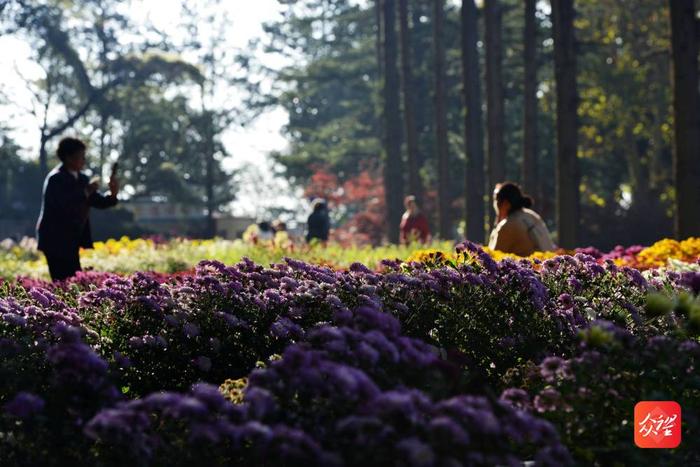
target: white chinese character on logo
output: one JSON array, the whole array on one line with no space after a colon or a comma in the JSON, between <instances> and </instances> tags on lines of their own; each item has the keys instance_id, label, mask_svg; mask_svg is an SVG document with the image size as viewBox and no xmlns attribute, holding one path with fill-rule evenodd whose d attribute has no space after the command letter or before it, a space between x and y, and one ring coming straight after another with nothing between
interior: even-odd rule
<instances>
[{"instance_id":1,"label":"white chinese character on logo","mask_svg":"<svg viewBox=\"0 0 700 467\"><path fill-rule=\"evenodd\" d=\"M673 434L671 428L675 427L675 423L674 423L677 417L677 414L675 414L670 417L666 417L663 424L663 428L664 436L673 436Z\"/></svg>"},{"instance_id":2,"label":"white chinese character on logo","mask_svg":"<svg viewBox=\"0 0 700 467\"><path fill-rule=\"evenodd\" d=\"M651 416L649 412L642 422L638 423L641 427L638 432L642 434L643 438L652 435L657 436L659 432L664 421L664 417L660 414L656 419Z\"/></svg>"}]
</instances>

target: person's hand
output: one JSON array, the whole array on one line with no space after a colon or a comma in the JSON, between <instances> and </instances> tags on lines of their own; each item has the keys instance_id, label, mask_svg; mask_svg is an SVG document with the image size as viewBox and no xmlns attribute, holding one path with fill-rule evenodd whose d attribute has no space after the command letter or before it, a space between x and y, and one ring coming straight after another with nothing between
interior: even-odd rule
<instances>
[{"instance_id":1,"label":"person's hand","mask_svg":"<svg viewBox=\"0 0 700 467\"><path fill-rule=\"evenodd\" d=\"M108 185L112 196L115 197L118 195L120 187L119 181L117 177L111 177Z\"/></svg>"},{"instance_id":2,"label":"person's hand","mask_svg":"<svg viewBox=\"0 0 700 467\"><path fill-rule=\"evenodd\" d=\"M97 181L91 181L86 188L86 192L88 196L88 197L94 193L99 189L99 182Z\"/></svg>"}]
</instances>

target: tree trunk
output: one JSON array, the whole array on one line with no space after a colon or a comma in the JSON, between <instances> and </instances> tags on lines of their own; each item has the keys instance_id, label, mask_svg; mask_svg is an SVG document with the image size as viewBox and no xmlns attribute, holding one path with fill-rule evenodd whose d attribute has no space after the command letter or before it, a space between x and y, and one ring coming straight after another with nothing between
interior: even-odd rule
<instances>
[{"instance_id":1,"label":"tree trunk","mask_svg":"<svg viewBox=\"0 0 700 467\"><path fill-rule=\"evenodd\" d=\"M428 147L428 141L432 142L432 104L429 91L431 78L424 76L428 73L416 73L414 76L414 84L417 92L415 98L416 108L421 110L414 115L418 132L419 151L418 152L418 166L423 167L427 160L431 158L432 147ZM424 32L427 27L421 23L421 19L425 14L426 7L425 2L421 2L413 1L411 13L412 17L413 33L411 37L414 62L414 69L419 70L423 69L426 62L426 56L429 51L423 44L422 38L426 36Z\"/></svg>"},{"instance_id":2,"label":"tree trunk","mask_svg":"<svg viewBox=\"0 0 700 467\"><path fill-rule=\"evenodd\" d=\"M11 195L12 183L11 175L12 169L8 164L4 166L0 164L0 206L9 206L10 199Z\"/></svg>"},{"instance_id":3,"label":"tree trunk","mask_svg":"<svg viewBox=\"0 0 700 467\"><path fill-rule=\"evenodd\" d=\"M466 238L475 242L483 243L485 230L485 183L481 86L477 44L478 40L478 23L476 6L473 0L462 0L461 23L461 39L463 96L465 108L464 121L464 132L466 157Z\"/></svg>"},{"instance_id":4,"label":"tree trunk","mask_svg":"<svg viewBox=\"0 0 700 467\"><path fill-rule=\"evenodd\" d=\"M502 9L499 0L485 0L484 12L485 16L486 73L487 109L488 159L489 184L492 189L496 183L504 181L505 173L504 124L504 101L502 71ZM489 209L490 219L493 219L494 213Z\"/></svg>"},{"instance_id":5,"label":"tree trunk","mask_svg":"<svg viewBox=\"0 0 700 467\"><path fill-rule=\"evenodd\" d=\"M40 172L42 179L45 178L48 173L48 157L46 149L47 139L42 131L42 134L40 142L39 159Z\"/></svg>"},{"instance_id":6,"label":"tree trunk","mask_svg":"<svg viewBox=\"0 0 700 467\"><path fill-rule=\"evenodd\" d=\"M673 170L676 194L675 234L678 239L684 239L693 236L700 236L700 171L700 98L698 90L698 29L694 4L694 0L669 0L671 27L671 43L673 63L673 77L674 139Z\"/></svg>"},{"instance_id":7,"label":"tree trunk","mask_svg":"<svg viewBox=\"0 0 700 467\"><path fill-rule=\"evenodd\" d=\"M642 224L649 221L656 222L653 215L657 203L653 198L649 177L649 172L645 162L645 153L647 153L647 149L642 149L634 135L632 127L626 126L624 135L626 144L626 150L625 152L628 164L628 170L632 196L632 201L631 210L639 214L632 217L639 218Z\"/></svg>"},{"instance_id":8,"label":"tree trunk","mask_svg":"<svg viewBox=\"0 0 700 467\"><path fill-rule=\"evenodd\" d=\"M410 192L421 202L423 193L422 185L419 172L419 158L418 137L415 120L415 107L414 103L415 89L415 85L413 76L411 54L412 49L410 37L411 33L409 28L408 13L408 0L399 0L400 31L401 45L402 81L404 112L404 123L406 136L408 171L408 180Z\"/></svg>"},{"instance_id":9,"label":"tree trunk","mask_svg":"<svg viewBox=\"0 0 700 467\"><path fill-rule=\"evenodd\" d=\"M375 0L375 18L377 26L376 29L376 48L377 70L377 83L383 83L384 78L384 74L383 70L384 66L383 37L383 27L382 0ZM378 111L377 113L381 119L381 105L377 106ZM380 139L383 139L383 135L380 128ZM376 100L381 101L381 98ZM381 127L381 121L379 126Z\"/></svg>"},{"instance_id":10,"label":"tree trunk","mask_svg":"<svg viewBox=\"0 0 700 467\"><path fill-rule=\"evenodd\" d=\"M99 38L101 43L100 57L101 81L101 87L103 88L108 84L107 71L109 67L108 54L109 45L108 44L108 36L105 31L106 17L105 7L101 4L100 19L95 26ZM106 134L109 118L109 116L105 109L107 100L103 97L98 103L100 119L100 151L99 166L97 171L99 176L103 176L107 157Z\"/></svg>"},{"instance_id":11,"label":"tree trunk","mask_svg":"<svg viewBox=\"0 0 700 467\"><path fill-rule=\"evenodd\" d=\"M206 166L206 207L207 229L207 237L212 238L216 236L216 222L214 218L214 213L216 209L214 195L214 180L213 175L215 162L214 157L212 143L211 123L208 118L207 123L207 143Z\"/></svg>"},{"instance_id":12,"label":"tree trunk","mask_svg":"<svg viewBox=\"0 0 700 467\"><path fill-rule=\"evenodd\" d=\"M214 170L215 166L213 136L213 114L207 110L205 103L206 92L205 91L205 83L201 83L202 121L204 133L204 160L205 164L204 169L205 170L204 179L205 208L206 216L205 237L212 238L216 236L216 222L214 218L214 213L216 209L214 187Z\"/></svg>"},{"instance_id":13,"label":"tree trunk","mask_svg":"<svg viewBox=\"0 0 700 467\"><path fill-rule=\"evenodd\" d=\"M397 66L397 46L395 25L396 21L395 15L396 7L394 0L383 0L382 18L383 28L384 73L383 90L383 102L385 161L383 174L388 226L387 224L389 242L398 243L399 239L399 226L402 214L403 182L403 172L400 147L401 141L399 98L399 76Z\"/></svg>"},{"instance_id":14,"label":"tree trunk","mask_svg":"<svg viewBox=\"0 0 700 467\"><path fill-rule=\"evenodd\" d=\"M382 0L375 0L375 14L376 28L375 45L377 73L376 81L379 85L374 87L373 94L373 99L376 121L376 136L378 141L384 146L385 138L383 102L384 65L383 36L383 15L382 11L383 7Z\"/></svg>"},{"instance_id":15,"label":"tree trunk","mask_svg":"<svg viewBox=\"0 0 700 467\"><path fill-rule=\"evenodd\" d=\"M108 117L105 113L101 111L100 114L100 149L99 166L97 170L99 176L102 177L104 173L104 168L106 163L107 157L107 151L106 134L108 122Z\"/></svg>"},{"instance_id":16,"label":"tree trunk","mask_svg":"<svg viewBox=\"0 0 700 467\"><path fill-rule=\"evenodd\" d=\"M579 217L579 177L577 155L577 139L578 135L577 112L578 102L576 68L576 52L574 32L574 13L573 0L552 0L552 6L557 114L556 119L557 147L556 170L556 196L557 200L556 213L559 246L571 249L577 247L577 240Z\"/></svg>"},{"instance_id":17,"label":"tree trunk","mask_svg":"<svg viewBox=\"0 0 700 467\"><path fill-rule=\"evenodd\" d=\"M526 192L536 195L538 186L537 173L537 149L536 145L537 137L537 73L536 50L537 37L536 20L536 0L525 0L524 54L524 91L523 150L522 173L522 185Z\"/></svg>"},{"instance_id":18,"label":"tree trunk","mask_svg":"<svg viewBox=\"0 0 700 467\"><path fill-rule=\"evenodd\" d=\"M434 49L435 109L435 126L438 178L438 233L442 239L452 239L450 212L449 187L449 166L447 122L445 99L445 91L446 87L445 78L444 21L444 0L434 0L433 37Z\"/></svg>"},{"instance_id":19,"label":"tree trunk","mask_svg":"<svg viewBox=\"0 0 700 467\"><path fill-rule=\"evenodd\" d=\"M53 83L51 79L49 79L50 74L47 72L46 88L47 94L47 98L44 104L42 125L40 129L40 145L39 158L40 174L43 180L48 173L48 158L46 148L46 144L50 138L48 132L48 117L51 101Z\"/></svg>"}]
</instances>

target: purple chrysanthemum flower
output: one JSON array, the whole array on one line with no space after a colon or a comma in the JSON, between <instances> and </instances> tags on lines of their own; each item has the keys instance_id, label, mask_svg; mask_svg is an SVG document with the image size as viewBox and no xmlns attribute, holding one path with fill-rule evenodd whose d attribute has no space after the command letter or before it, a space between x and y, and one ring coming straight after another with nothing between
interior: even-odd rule
<instances>
[{"instance_id":1,"label":"purple chrysanthemum flower","mask_svg":"<svg viewBox=\"0 0 700 467\"><path fill-rule=\"evenodd\" d=\"M680 283L689 289L693 291L693 294L700 295L700 272L684 272L681 277Z\"/></svg>"},{"instance_id":2,"label":"purple chrysanthemum flower","mask_svg":"<svg viewBox=\"0 0 700 467\"><path fill-rule=\"evenodd\" d=\"M3 407L6 413L18 418L27 418L43 410L45 402L42 398L34 394L27 392L19 392L12 400L6 403Z\"/></svg>"},{"instance_id":3,"label":"purple chrysanthemum flower","mask_svg":"<svg viewBox=\"0 0 700 467\"><path fill-rule=\"evenodd\" d=\"M183 331L186 336L190 338L191 338L195 337L199 335L200 331L199 327L196 324L188 322L183 327Z\"/></svg>"},{"instance_id":4,"label":"purple chrysanthemum flower","mask_svg":"<svg viewBox=\"0 0 700 467\"><path fill-rule=\"evenodd\" d=\"M564 293L559 296L558 300L563 309L568 310L569 310L574 307L574 303L573 299L570 294Z\"/></svg>"},{"instance_id":5,"label":"purple chrysanthemum flower","mask_svg":"<svg viewBox=\"0 0 700 467\"><path fill-rule=\"evenodd\" d=\"M581 290L583 286L582 285L580 281L576 278L575 277L571 277L567 280L568 284L573 290L577 292Z\"/></svg>"},{"instance_id":6,"label":"purple chrysanthemum flower","mask_svg":"<svg viewBox=\"0 0 700 467\"><path fill-rule=\"evenodd\" d=\"M32 288L29 293L29 295L43 307L47 308L51 306L51 300L45 295L44 291L37 288Z\"/></svg>"},{"instance_id":7,"label":"purple chrysanthemum flower","mask_svg":"<svg viewBox=\"0 0 700 467\"><path fill-rule=\"evenodd\" d=\"M531 401L528 393L522 389L518 388L509 388L504 390L500 397L500 400L505 402L510 405L514 407L522 410L526 410L530 408Z\"/></svg>"},{"instance_id":8,"label":"purple chrysanthemum flower","mask_svg":"<svg viewBox=\"0 0 700 467\"><path fill-rule=\"evenodd\" d=\"M25 318L17 314L13 313L7 313L2 315L2 319L6 322L14 326L21 327L25 327L27 323Z\"/></svg>"},{"instance_id":9,"label":"purple chrysanthemum flower","mask_svg":"<svg viewBox=\"0 0 700 467\"><path fill-rule=\"evenodd\" d=\"M552 388L545 388L534 398L533 405L536 410L541 413L545 412L554 411L560 406L561 402L561 395L556 389Z\"/></svg>"},{"instance_id":10,"label":"purple chrysanthemum flower","mask_svg":"<svg viewBox=\"0 0 700 467\"><path fill-rule=\"evenodd\" d=\"M405 459L408 465L416 467L436 465L436 457L431 447L427 444L415 437L400 440L396 445L397 450L405 456Z\"/></svg>"}]
</instances>

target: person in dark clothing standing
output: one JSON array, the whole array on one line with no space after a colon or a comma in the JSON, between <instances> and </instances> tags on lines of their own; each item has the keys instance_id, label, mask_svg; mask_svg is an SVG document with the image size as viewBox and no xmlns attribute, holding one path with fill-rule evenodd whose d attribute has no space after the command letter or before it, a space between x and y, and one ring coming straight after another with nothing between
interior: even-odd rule
<instances>
[{"instance_id":1,"label":"person in dark clothing standing","mask_svg":"<svg viewBox=\"0 0 700 467\"><path fill-rule=\"evenodd\" d=\"M330 221L328 209L325 200L321 199L315 199L312 203L312 211L307 220L308 230L306 238L309 243L314 239L324 242L328 241L330 228Z\"/></svg>"},{"instance_id":2,"label":"person in dark clothing standing","mask_svg":"<svg viewBox=\"0 0 700 467\"><path fill-rule=\"evenodd\" d=\"M47 261L51 278L55 281L67 279L81 269L79 255L79 248L93 248L89 216L90 207L101 209L109 208L116 205L119 186L116 174L112 174L109 183L110 194L106 196L98 193L99 185L97 181L91 182L85 174L81 173L86 161L86 145L77 138L64 138L59 143L57 156L62 163L47 175L43 187L42 206L37 225L38 249L44 253Z\"/></svg>"}]
</instances>

